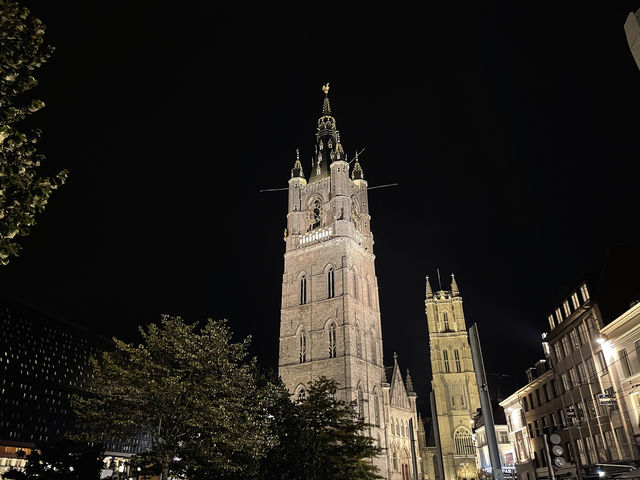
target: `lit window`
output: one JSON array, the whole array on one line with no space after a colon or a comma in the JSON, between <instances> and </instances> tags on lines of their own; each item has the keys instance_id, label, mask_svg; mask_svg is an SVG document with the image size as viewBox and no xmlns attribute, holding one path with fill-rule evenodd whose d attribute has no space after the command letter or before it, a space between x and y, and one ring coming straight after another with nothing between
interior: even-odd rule
<instances>
[{"instance_id":1,"label":"lit window","mask_svg":"<svg viewBox=\"0 0 640 480\"><path fill-rule=\"evenodd\" d=\"M577 293L574 292L571 296L571 299L574 309L576 309L580 306L579 301Z\"/></svg>"},{"instance_id":2,"label":"lit window","mask_svg":"<svg viewBox=\"0 0 640 480\"><path fill-rule=\"evenodd\" d=\"M580 292L583 299L583 302L585 302L590 299L589 295L589 292L587 288L586 284L582 284L580 288Z\"/></svg>"}]
</instances>

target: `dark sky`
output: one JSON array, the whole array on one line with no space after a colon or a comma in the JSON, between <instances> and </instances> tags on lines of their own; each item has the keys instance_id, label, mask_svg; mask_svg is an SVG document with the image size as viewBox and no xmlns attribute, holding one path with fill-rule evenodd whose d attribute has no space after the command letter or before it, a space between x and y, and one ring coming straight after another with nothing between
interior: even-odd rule
<instances>
[{"instance_id":1,"label":"dark sky","mask_svg":"<svg viewBox=\"0 0 640 480\"><path fill-rule=\"evenodd\" d=\"M42 150L48 157L44 170L70 169L70 180L52 199L33 234L24 243L24 256L0 271L0 292L108 336L134 338L136 325L158 319L160 313L181 314L191 320L227 317L238 337L250 334L262 365L276 366L286 201L286 193L257 193L260 188L285 187L299 145L307 174L323 96L320 85L331 82L330 98L344 147L351 156L356 148L367 147L361 161L370 186L398 181L399 187L371 191L370 198L381 303L386 363L397 350L403 369L410 367L419 393L424 401L429 381L424 303L424 275L455 272L463 296L468 325L478 322L488 370L518 376L541 354L540 337L548 313L565 287L599 266L607 244L637 240L638 116L640 109L640 75L626 43L623 25L629 11L640 7L638 2L600 2L597 8L574 2L477 2L427 1L419 10L391 2L298 2L297 6L232 2L221 9L216 2L48 2L24 1L47 24L47 37L57 52L39 74L38 94L48 105L33 120L46 132Z\"/></svg>"}]
</instances>

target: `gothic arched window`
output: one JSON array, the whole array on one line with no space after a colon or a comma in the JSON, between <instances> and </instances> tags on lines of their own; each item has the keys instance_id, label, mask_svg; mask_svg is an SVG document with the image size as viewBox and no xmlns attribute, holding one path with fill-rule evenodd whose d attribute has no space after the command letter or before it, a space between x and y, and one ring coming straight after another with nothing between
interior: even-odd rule
<instances>
[{"instance_id":1,"label":"gothic arched window","mask_svg":"<svg viewBox=\"0 0 640 480\"><path fill-rule=\"evenodd\" d=\"M445 373L450 373L449 359L447 350L443 350L443 354L444 368Z\"/></svg>"},{"instance_id":2,"label":"gothic arched window","mask_svg":"<svg viewBox=\"0 0 640 480\"><path fill-rule=\"evenodd\" d=\"M454 434L454 439L456 451L456 455L474 455L474 450L471 433L469 430L463 427L459 427Z\"/></svg>"},{"instance_id":3,"label":"gothic arched window","mask_svg":"<svg viewBox=\"0 0 640 480\"><path fill-rule=\"evenodd\" d=\"M334 359L337 355L337 347L336 334L337 330L336 328L336 324L332 322L329 326L328 330L329 350L329 357Z\"/></svg>"},{"instance_id":4,"label":"gothic arched window","mask_svg":"<svg viewBox=\"0 0 640 480\"><path fill-rule=\"evenodd\" d=\"M398 459L396 450L393 448L392 452L393 470L396 471L398 470Z\"/></svg>"},{"instance_id":5,"label":"gothic arched window","mask_svg":"<svg viewBox=\"0 0 640 480\"><path fill-rule=\"evenodd\" d=\"M318 228L321 224L322 214L322 207L319 199L315 199L311 207L312 212L312 229Z\"/></svg>"},{"instance_id":6,"label":"gothic arched window","mask_svg":"<svg viewBox=\"0 0 640 480\"><path fill-rule=\"evenodd\" d=\"M380 426L380 420L379 399L377 389L374 389L373 395L374 397L374 418L375 424L376 426Z\"/></svg>"},{"instance_id":7,"label":"gothic arched window","mask_svg":"<svg viewBox=\"0 0 640 480\"><path fill-rule=\"evenodd\" d=\"M358 388L358 397L357 401L358 405L358 409L359 417L364 420L365 415L364 402L364 398L363 389L361 385L359 385Z\"/></svg>"},{"instance_id":8,"label":"gothic arched window","mask_svg":"<svg viewBox=\"0 0 640 480\"><path fill-rule=\"evenodd\" d=\"M454 351L454 358L457 372L461 372L461 364L459 352L456 348Z\"/></svg>"},{"instance_id":9,"label":"gothic arched window","mask_svg":"<svg viewBox=\"0 0 640 480\"><path fill-rule=\"evenodd\" d=\"M305 398L306 400L306 392L304 388L300 388L299 392L298 390L297 399L299 401L303 401Z\"/></svg>"},{"instance_id":10,"label":"gothic arched window","mask_svg":"<svg viewBox=\"0 0 640 480\"><path fill-rule=\"evenodd\" d=\"M327 274L328 297L329 298L333 298L335 295L335 276L333 267L330 267L330 268Z\"/></svg>"},{"instance_id":11,"label":"gothic arched window","mask_svg":"<svg viewBox=\"0 0 640 480\"><path fill-rule=\"evenodd\" d=\"M396 435L399 436L400 436L400 425L398 420L397 417L395 421Z\"/></svg>"},{"instance_id":12,"label":"gothic arched window","mask_svg":"<svg viewBox=\"0 0 640 480\"><path fill-rule=\"evenodd\" d=\"M300 280L300 304L303 305L307 303L307 297L306 293L307 291L306 285L307 283L306 279L306 275L302 275L301 279Z\"/></svg>"},{"instance_id":13,"label":"gothic arched window","mask_svg":"<svg viewBox=\"0 0 640 480\"><path fill-rule=\"evenodd\" d=\"M405 429L404 420L402 420L401 423L401 436L405 437Z\"/></svg>"},{"instance_id":14,"label":"gothic arched window","mask_svg":"<svg viewBox=\"0 0 640 480\"><path fill-rule=\"evenodd\" d=\"M306 333L304 329L303 328L300 332L299 337L299 363L306 363L307 351L306 347L307 345Z\"/></svg>"},{"instance_id":15,"label":"gothic arched window","mask_svg":"<svg viewBox=\"0 0 640 480\"><path fill-rule=\"evenodd\" d=\"M443 319L444 331L449 331L449 326L448 315L446 311L444 311L442 315L443 315Z\"/></svg>"},{"instance_id":16,"label":"gothic arched window","mask_svg":"<svg viewBox=\"0 0 640 480\"><path fill-rule=\"evenodd\" d=\"M372 307L373 305L372 294L371 286L368 278L366 282L367 296L367 300L369 307Z\"/></svg>"},{"instance_id":17,"label":"gothic arched window","mask_svg":"<svg viewBox=\"0 0 640 480\"><path fill-rule=\"evenodd\" d=\"M356 354L357 358L362 358L362 350L361 335L361 331L358 325L358 324L355 325L356 337Z\"/></svg>"}]
</instances>

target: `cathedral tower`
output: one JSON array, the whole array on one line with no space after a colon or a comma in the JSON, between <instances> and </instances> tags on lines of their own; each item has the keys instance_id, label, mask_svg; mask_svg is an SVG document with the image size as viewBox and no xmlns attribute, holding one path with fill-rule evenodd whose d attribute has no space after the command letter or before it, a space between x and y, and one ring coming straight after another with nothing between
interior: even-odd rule
<instances>
[{"instance_id":1,"label":"cathedral tower","mask_svg":"<svg viewBox=\"0 0 640 480\"><path fill-rule=\"evenodd\" d=\"M318 122L310 174L307 182L298 154L289 181L289 194L282 291L279 361L279 373L291 394L304 397L307 384L321 376L335 379L338 383L338 395L346 401L357 401L360 414L372 426L370 435L381 447L385 448L382 385L384 381L383 355L377 283L367 193L367 183L357 156L351 172L330 107L327 84L324 88L325 96L321 115ZM386 472L385 461L380 459L380 471Z\"/></svg>"},{"instance_id":2,"label":"cathedral tower","mask_svg":"<svg viewBox=\"0 0 640 480\"><path fill-rule=\"evenodd\" d=\"M475 450L472 439L472 419L480 405L476 380L467 333L461 297L454 275L452 273L450 290L433 292L427 276L426 283L426 298L425 303L428 325L430 354L432 373L432 389L435 395L445 480L455 480L459 478L477 478L475 454Z\"/></svg>"},{"instance_id":3,"label":"cathedral tower","mask_svg":"<svg viewBox=\"0 0 640 480\"><path fill-rule=\"evenodd\" d=\"M298 152L291 173L288 190L289 194L282 289L279 361L279 374L292 395L299 398L305 396L308 384L322 376L334 379L338 384L338 396L347 401L356 401L359 414L370 426L367 433L382 450L382 454L373 460L383 478L390 480L407 480L414 477L411 438L418 438L416 396L409 374L405 385L395 355L393 366L385 374L380 313L368 200L368 187L357 153L350 169L331 110L328 83L323 89L325 96L317 126L316 139L308 182ZM416 459L420 476L422 466ZM414 425L413 437L410 431L410 424Z\"/></svg>"}]
</instances>

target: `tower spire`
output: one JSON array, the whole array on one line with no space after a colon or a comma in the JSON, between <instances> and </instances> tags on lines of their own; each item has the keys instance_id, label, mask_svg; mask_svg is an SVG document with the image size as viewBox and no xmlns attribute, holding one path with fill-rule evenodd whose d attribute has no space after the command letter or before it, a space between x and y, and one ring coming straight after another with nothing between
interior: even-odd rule
<instances>
[{"instance_id":1,"label":"tower spire","mask_svg":"<svg viewBox=\"0 0 640 480\"><path fill-rule=\"evenodd\" d=\"M452 272L451 277L451 292L452 296L458 296L460 292L456 281L455 278L455 276Z\"/></svg>"},{"instance_id":2,"label":"tower spire","mask_svg":"<svg viewBox=\"0 0 640 480\"><path fill-rule=\"evenodd\" d=\"M329 89L329 83L326 83L322 88L323 92L325 93L325 97L324 99L322 112L323 116L330 115L331 115L331 111L330 106L328 95Z\"/></svg>"},{"instance_id":3,"label":"tower spire","mask_svg":"<svg viewBox=\"0 0 640 480\"><path fill-rule=\"evenodd\" d=\"M352 172L352 178L353 180L360 179L364 179L364 176L363 171L359 162L358 153L356 149L355 159L355 163Z\"/></svg>"},{"instance_id":4,"label":"tower spire","mask_svg":"<svg viewBox=\"0 0 640 480\"><path fill-rule=\"evenodd\" d=\"M406 385L407 393L415 393L413 384L409 369L407 369L406 374Z\"/></svg>"},{"instance_id":5,"label":"tower spire","mask_svg":"<svg viewBox=\"0 0 640 480\"><path fill-rule=\"evenodd\" d=\"M426 276L426 298L433 298L433 294L431 285L429 280L429 276Z\"/></svg>"},{"instance_id":6,"label":"tower spire","mask_svg":"<svg viewBox=\"0 0 640 480\"><path fill-rule=\"evenodd\" d=\"M304 177L302 166L300 160L300 155L299 148L296 148L296 160L293 167L291 171L291 177Z\"/></svg>"}]
</instances>

